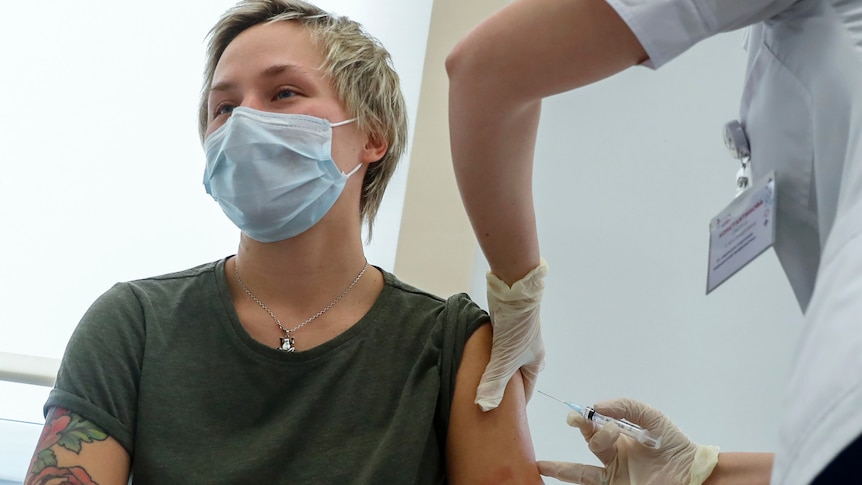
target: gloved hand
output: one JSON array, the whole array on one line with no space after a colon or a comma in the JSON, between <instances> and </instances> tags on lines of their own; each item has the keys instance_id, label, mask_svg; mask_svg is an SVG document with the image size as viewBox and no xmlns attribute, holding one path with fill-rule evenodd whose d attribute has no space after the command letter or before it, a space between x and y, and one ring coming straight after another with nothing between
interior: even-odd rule
<instances>
[{"instance_id":1,"label":"gloved hand","mask_svg":"<svg viewBox=\"0 0 862 485\"><path fill-rule=\"evenodd\" d=\"M543 280L548 271L547 263L542 258L540 264L510 287L490 271L487 275L487 297L493 328L493 342L490 360L484 372L477 390L475 403L480 405L484 412L497 407L501 401L506 385L515 372L521 369L527 401L531 397L537 377L544 364L545 349L541 337L539 316L541 299L544 288Z\"/></svg>"},{"instance_id":2,"label":"gloved hand","mask_svg":"<svg viewBox=\"0 0 862 485\"><path fill-rule=\"evenodd\" d=\"M579 428L588 443L589 448L606 467L601 467L571 463L540 461L538 465L540 473L567 482L587 485L700 485L708 478L718 461L718 447L697 445L686 436L663 414L650 406L631 399L615 399L596 404L594 408L600 414L618 419L625 419L649 430L651 435L662 436L660 448L656 449L646 447L628 436L620 434L619 427L611 423L597 430L592 422L575 412L571 412L567 419L568 424Z\"/></svg>"}]
</instances>

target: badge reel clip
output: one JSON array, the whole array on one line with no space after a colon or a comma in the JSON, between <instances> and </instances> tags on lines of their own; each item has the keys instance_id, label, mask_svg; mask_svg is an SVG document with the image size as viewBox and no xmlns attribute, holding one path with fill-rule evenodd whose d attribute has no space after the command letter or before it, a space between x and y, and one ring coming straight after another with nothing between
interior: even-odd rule
<instances>
[{"instance_id":1,"label":"badge reel clip","mask_svg":"<svg viewBox=\"0 0 862 485\"><path fill-rule=\"evenodd\" d=\"M743 127L738 121L734 120L725 124L724 129L724 139L726 147L734 158L740 161L741 166L736 175L736 186L737 184L736 196L745 191L751 184L750 149L746 134Z\"/></svg>"}]
</instances>

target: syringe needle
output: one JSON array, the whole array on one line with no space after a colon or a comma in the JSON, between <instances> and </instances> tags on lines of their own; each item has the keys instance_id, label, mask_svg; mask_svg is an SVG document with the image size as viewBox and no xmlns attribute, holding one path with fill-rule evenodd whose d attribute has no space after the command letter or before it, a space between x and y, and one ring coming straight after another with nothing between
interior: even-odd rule
<instances>
[{"instance_id":1,"label":"syringe needle","mask_svg":"<svg viewBox=\"0 0 862 485\"><path fill-rule=\"evenodd\" d=\"M572 406L567 402L555 397L548 394L540 390L538 390L539 393L544 395L548 397L564 404L568 406Z\"/></svg>"}]
</instances>

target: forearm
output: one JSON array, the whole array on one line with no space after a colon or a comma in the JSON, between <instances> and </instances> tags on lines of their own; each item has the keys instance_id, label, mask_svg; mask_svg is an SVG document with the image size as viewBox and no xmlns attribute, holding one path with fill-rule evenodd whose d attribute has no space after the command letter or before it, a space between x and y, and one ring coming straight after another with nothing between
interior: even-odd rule
<instances>
[{"instance_id":1,"label":"forearm","mask_svg":"<svg viewBox=\"0 0 862 485\"><path fill-rule=\"evenodd\" d=\"M507 80L506 61L495 57L496 50L489 51L485 46L494 45L497 21L486 21L461 42L446 61L449 75L449 114L451 149L456 179L466 211L478 240L494 274L510 285L539 264L539 252L532 193L533 154L542 98L499 94L513 90L505 85L513 80Z\"/></svg>"},{"instance_id":2,"label":"forearm","mask_svg":"<svg viewBox=\"0 0 862 485\"><path fill-rule=\"evenodd\" d=\"M81 416L62 408L54 407L48 413L44 427L29 468L25 484L30 485L50 483L125 484L129 481L130 457L124 448L115 440L94 424Z\"/></svg>"},{"instance_id":3,"label":"forearm","mask_svg":"<svg viewBox=\"0 0 862 485\"><path fill-rule=\"evenodd\" d=\"M772 453L755 453L735 452L729 453L721 452L718 457L718 462L710 476L703 485L769 485L774 456Z\"/></svg>"},{"instance_id":4,"label":"forearm","mask_svg":"<svg viewBox=\"0 0 862 485\"><path fill-rule=\"evenodd\" d=\"M486 110L468 82L456 83L452 87L450 102L451 145L456 178L463 202L479 244L494 274L510 286L540 264L539 248L532 193L533 151L539 114L540 102L507 111L498 108Z\"/></svg>"},{"instance_id":5,"label":"forearm","mask_svg":"<svg viewBox=\"0 0 862 485\"><path fill-rule=\"evenodd\" d=\"M625 23L604 0L517 0L482 22L459 43L447 59L446 65L450 81L449 113L451 146L456 178L471 224L493 272L509 285L539 265L539 250L532 196L533 156L542 98L597 81L645 60L645 52Z\"/></svg>"}]
</instances>

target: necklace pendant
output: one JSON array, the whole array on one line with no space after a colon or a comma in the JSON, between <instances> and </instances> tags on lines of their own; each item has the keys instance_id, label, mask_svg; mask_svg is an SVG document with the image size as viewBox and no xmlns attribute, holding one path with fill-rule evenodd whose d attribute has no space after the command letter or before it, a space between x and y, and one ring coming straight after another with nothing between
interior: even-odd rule
<instances>
[{"instance_id":1,"label":"necklace pendant","mask_svg":"<svg viewBox=\"0 0 862 485\"><path fill-rule=\"evenodd\" d=\"M280 339L280 346L278 350L286 352L295 352L295 348L294 344L295 340L289 333L284 337Z\"/></svg>"}]
</instances>

